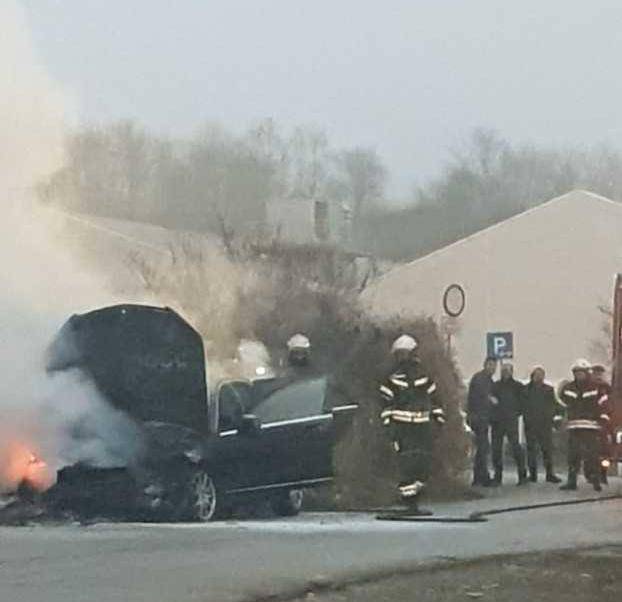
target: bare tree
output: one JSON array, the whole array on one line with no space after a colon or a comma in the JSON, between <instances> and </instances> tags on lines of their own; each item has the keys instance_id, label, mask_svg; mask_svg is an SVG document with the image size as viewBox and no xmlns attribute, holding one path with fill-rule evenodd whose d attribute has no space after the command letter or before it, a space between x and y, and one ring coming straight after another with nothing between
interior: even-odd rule
<instances>
[{"instance_id":1,"label":"bare tree","mask_svg":"<svg viewBox=\"0 0 622 602\"><path fill-rule=\"evenodd\" d=\"M358 224L365 211L374 204L379 205L385 196L385 188L387 176L387 171L376 151L372 149L362 148L356 148L338 153L336 159L340 175L352 207L355 226Z\"/></svg>"}]
</instances>

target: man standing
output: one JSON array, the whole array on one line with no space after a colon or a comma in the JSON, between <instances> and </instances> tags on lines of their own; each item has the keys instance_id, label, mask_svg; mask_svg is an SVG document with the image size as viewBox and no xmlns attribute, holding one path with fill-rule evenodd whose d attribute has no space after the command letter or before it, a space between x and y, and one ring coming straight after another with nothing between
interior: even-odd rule
<instances>
[{"instance_id":1,"label":"man standing","mask_svg":"<svg viewBox=\"0 0 622 602\"><path fill-rule=\"evenodd\" d=\"M613 433L611 421L611 406L610 397L612 389L606 378L606 370L603 364L594 364L591 369L593 382L599 390L599 404L601 411L600 427L601 425L600 438L599 463L601 482L603 484L608 484L608 470L611 463L613 438Z\"/></svg>"},{"instance_id":2,"label":"man standing","mask_svg":"<svg viewBox=\"0 0 622 602\"><path fill-rule=\"evenodd\" d=\"M561 479L553 471L553 455L552 432L554 425L559 425L563 418L563 406L557 401L553 387L545 382L545 371L543 367L537 366L531 371L530 380L525 389L522 412L524 420L527 449L527 460L530 480L535 483L538 478L537 461L538 449L541 453L546 473L546 481L550 483L560 483Z\"/></svg>"},{"instance_id":3,"label":"man standing","mask_svg":"<svg viewBox=\"0 0 622 602\"><path fill-rule=\"evenodd\" d=\"M519 417L521 413L524 389L523 384L513 378L513 368L511 364L502 364L500 379L493 384L492 393L497 402L493 407L491 416L492 438L492 452L494 471L493 485L497 486L502 483L503 467L503 445L506 437L510 444L518 473L518 484L521 485L527 482L523 450L519 441Z\"/></svg>"},{"instance_id":4,"label":"man standing","mask_svg":"<svg viewBox=\"0 0 622 602\"><path fill-rule=\"evenodd\" d=\"M592 483L595 491L601 491L600 473L598 463L598 457L600 438L600 429L601 411L599 405L599 390L592 381L590 375L590 363L582 359L576 361L572 368L573 380L564 385L560 392L560 398L566 407L568 436L568 479L566 484L560 488L564 490L576 490L578 473L583 462L585 478Z\"/></svg>"},{"instance_id":5,"label":"man standing","mask_svg":"<svg viewBox=\"0 0 622 602\"><path fill-rule=\"evenodd\" d=\"M493 376L496 372L497 362L496 358L487 358L484 363L483 369L472 377L469 386L467 404L467 423L473 432L475 441L475 448L473 472L473 486L490 486L491 481L488 469L488 458L490 446L489 437L491 409L493 405L492 391L493 381Z\"/></svg>"},{"instance_id":6,"label":"man standing","mask_svg":"<svg viewBox=\"0 0 622 602\"><path fill-rule=\"evenodd\" d=\"M382 381L379 390L383 406L381 413L381 419L384 425L389 428L392 447L398 458L398 490L402 501L409 505L411 512L425 513L418 509L418 499L430 475L431 469L433 434L432 423L443 424L445 420L445 415L437 397L436 386L421 364L416 354L417 341L409 335L403 335L396 339L392 346L394 364L388 376Z\"/></svg>"}]
</instances>

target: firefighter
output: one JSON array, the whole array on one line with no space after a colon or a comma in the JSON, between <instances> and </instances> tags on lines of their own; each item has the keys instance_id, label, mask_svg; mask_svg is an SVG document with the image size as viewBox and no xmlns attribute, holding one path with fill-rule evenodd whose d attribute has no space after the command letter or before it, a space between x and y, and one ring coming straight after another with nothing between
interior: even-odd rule
<instances>
[{"instance_id":1,"label":"firefighter","mask_svg":"<svg viewBox=\"0 0 622 602\"><path fill-rule=\"evenodd\" d=\"M300 333L296 333L288 339L287 345L286 368L280 373L281 381L292 382L312 378L314 374L314 368L311 356L311 344L309 338L305 335Z\"/></svg>"},{"instance_id":2,"label":"firefighter","mask_svg":"<svg viewBox=\"0 0 622 602\"><path fill-rule=\"evenodd\" d=\"M509 441L518 473L518 484L522 485L527 482L526 475L524 453L519 441L519 418L522 408L524 385L513 378L513 366L509 364L502 364L500 379L493 384L492 395L496 402L492 409L491 420L492 455L494 471L493 485L497 486L502 483L503 467L503 445L505 438Z\"/></svg>"},{"instance_id":3,"label":"firefighter","mask_svg":"<svg viewBox=\"0 0 622 602\"><path fill-rule=\"evenodd\" d=\"M538 450L540 450L546 473L546 481L550 483L560 483L561 479L553 471L553 453L552 432L554 425L557 429L562 422L564 409L557 399L553 387L545 382L546 373L542 366L537 366L531 371L530 382L526 385L522 411L524 420L527 449L527 460L530 481L536 482L538 478L537 461Z\"/></svg>"},{"instance_id":4,"label":"firefighter","mask_svg":"<svg viewBox=\"0 0 622 602\"><path fill-rule=\"evenodd\" d=\"M606 378L606 368L601 364L593 364L591 368L593 382L599 391L599 405L601 408L601 423L599 455L599 464L601 480L601 484L608 484L608 471L611 464L612 453L613 435L611 416L611 406L610 397L612 389Z\"/></svg>"},{"instance_id":5,"label":"firefighter","mask_svg":"<svg viewBox=\"0 0 622 602\"><path fill-rule=\"evenodd\" d=\"M575 361L572 367L573 379L562 387L560 393L560 400L566 407L568 438L568 479L566 484L560 488L564 490L577 490L577 478L582 462L586 479L591 482L595 491L601 491L600 472L598 464L598 459L600 439L600 422L605 414L599 405L600 394L598 388L592 381L590 371L590 363L583 359Z\"/></svg>"},{"instance_id":6,"label":"firefighter","mask_svg":"<svg viewBox=\"0 0 622 602\"><path fill-rule=\"evenodd\" d=\"M381 420L389 430L392 448L397 455L398 465L398 490L401 500L409 506L411 512L428 513L418 510L418 499L430 475L431 467L433 434L432 423L441 425L445 423L445 414L437 396L437 388L435 383L422 366L416 354L417 342L413 337L405 334L397 338L392 345L393 366L388 376L383 380L379 390L382 403Z\"/></svg>"},{"instance_id":7,"label":"firefighter","mask_svg":"<svg viewBox=\"0 0 622 602\"><path fill-rule=\"evenodd\" d=\"M475 451L473 462L473 486L490 486L492 482L488 470L488 459L490 448L490 418L493 406L496 401L492 396L493 377L497 368L497 358L487 357L484 362L483 369L472 376L469 384L467 406L467 423L474 435Z\"/></svg>"},{"instance_id":8,"label":"firefighter","mask_svg":"<svg viewBox=\"0 0 622 602\"><path fill-rule=\"evenodd\" d=\"M310 364L311 352L311 346L309 338L301 333L296 333L287 342L287 347L288 351L287 360L289 366L297 368L308 366Z\"/></svg>"}]
</instances>

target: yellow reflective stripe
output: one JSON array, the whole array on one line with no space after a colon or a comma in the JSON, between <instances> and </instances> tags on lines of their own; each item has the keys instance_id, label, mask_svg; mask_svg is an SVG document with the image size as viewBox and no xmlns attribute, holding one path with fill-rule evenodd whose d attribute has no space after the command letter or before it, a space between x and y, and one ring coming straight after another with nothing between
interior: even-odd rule
<instances>
[{"instance_id":1,"label":"yellow reflective stripe","mask_svg":"<svg viewBox=\"0 0 622 602\"><path fill-rule=\"evenodd\" d=\"M594 420L584 419L569 420L567 424L567 429L571 430L576 429L582 429L599 430L600 428L598 422Z\"/></svg>"},{"instance_id":2,"label":"yellow reflective stripe","mask_svg":"<svg viewBox=\"0 0 622 602\"><path fill-rule=\"evenodd\" d=\"M424 411L419 412L403 410L392 410L384 410L381 414L381 418L393 420L398 422L415 423L420 423L429 422L430 418L430 412Z\"/></svg>"},{"instance_id":3,"label":"yellow reflective stripe","mask_svg":"<svg viewBox=\"0 0 622 602\"><path fill-rule=\"evenodd\" d=\"M381 390L379 391L388 397L392 398L394 397L394 393L393 392L390 388L383 385L381 385L379 389Z\"/></svg>"},{"instance_id":4,"label":"yellow reflective stripe","mask_svg":"<svg viewBox=\"0 0 622 602\"><path fill-rule=\"evenodd\" d=\"M392 415L392 419L397 422L412 423L427 423L431 420L429 416L422 416L420 417L414 416Z\"/></svg>"}]
</instances>

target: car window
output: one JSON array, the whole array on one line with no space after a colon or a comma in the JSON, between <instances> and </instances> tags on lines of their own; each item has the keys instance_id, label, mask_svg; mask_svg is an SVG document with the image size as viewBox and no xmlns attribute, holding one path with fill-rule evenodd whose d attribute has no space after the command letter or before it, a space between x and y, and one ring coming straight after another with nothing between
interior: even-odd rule
<instances>
[{"instance_id":1,"label":"car window","mask_svg":"<svg viewBox=\"0 0 622 602\"><path fill-rule=\"evenodd\" d=\"M281 421L298 419L322 414L327 384L325 377L298 382L279 389L269 395L254 407L253 412L259 418L263 424Z\"/></svg>"},{"instance_id":2,"label":"car window","mask_svg":"<svg viewBox=\"0 0 622 602\"><path fill-rule=\"evenodd\" d=\"M240 424L242 416L249 404L250 388L249 383L243 382L232 382L221 385L218 396L219 406L219 432L236 429Z\"/></svg>"}]
</instances>

